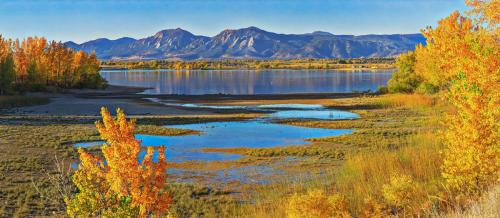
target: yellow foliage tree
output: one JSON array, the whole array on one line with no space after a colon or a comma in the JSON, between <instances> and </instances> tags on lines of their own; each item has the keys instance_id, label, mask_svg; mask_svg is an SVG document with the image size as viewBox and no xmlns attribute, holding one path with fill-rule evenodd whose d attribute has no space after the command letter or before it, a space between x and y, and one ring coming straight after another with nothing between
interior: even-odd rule
<instances>
[{"instance_id":1,"label":"yellow foliage tree","mask_svg":"<svg viewBox=\"0 0 500 218\"><path fill-rule=\"evenodd\" d=\"M487 24L488 28L490 28L498 34L499 32L498 26L500 23L500 0L466 0L466 4L472 8L470 13L477 16L477 20L479 23L483 23Z\"/></svg>"},{"instance_id":2,"label":"yellow foliage tree","mask_svg":"<svg viewBox=\"0 0 500 218\"><path fill-rule=\"evenodd\" d=\"M437 28L428 28L423 32L427 39L427 45L418 47L416 51L417 64L415 69L426 81L443 89L447 100L454 110L448 113L446 117L444 137L447 148L444 153L444 161L442 172L449 186L459 194L468 194L479 193L490 185L498 181L499 162L499 134L500 103L499 99L500 87L500 47L498 35L498 0L491 1L467 1L473 8L472 13L481 19L474 20L463 16L456 12L439 22Z\"/></svg>"},{"instance_id":3,"label":"yellow foliage tree","mask_svg":"<svg viewBox=\"0 0 500 218\"><path fill-rule=\"evenodd\" d=\"M449 86L451 79L456 76L458 72L467 67L466 59L473 59L477 57L471 50L471 44L469 43L479 39L477 34L473 34L474 26L471 19L466 18L462 16L457 11L448 17L438 22L438 27L434 29L429 27L422 32L426 38L426 46L418 45L415 52L416 63L415 70L416 74L422 77L424 81L434 86L440 87L444 89Z\"/></svg>"},{"instance_id":4,"label":"yellow foliage tree","mask_svg":"<svg viewBox=\"0 0 500 218\"><path fill-rule=\"evenodd\" d=\"M315 218L338 217L351 217L351 216L347 208L347 205L343 197L339 194L328 195L323 192L325 191L317 190L312 190L305 194L294 194L289 200L287 210L287 214L289 218Z\"/></svg>"},{"instance_id":5,"label":"yellow foliage tree","mask_svg":"<svg viewBox=\"0 0 500 218\"><path fill-rule=\"evenodd\" d=\"M152 147L147 147L147 153L140 164L138 158L140 150L140 141L136 140L134 136L135 120L128 121L123 111L118 108L116 120L113 118L106 108L101 108L102 122L95 122L101 138L107 142L101 148L105 161L91 155L81 148L78 151L80 155L81 164L72 179L79 191L73 199L67 199L67 212L72 217L116 216L143 217L154 215L166 215L173 201L169 194L164 189L166 164L165 157L165 148L162 146L158 148L158 162L154 163L152 157L155 151Z\"/></svg>"}]
</instances>

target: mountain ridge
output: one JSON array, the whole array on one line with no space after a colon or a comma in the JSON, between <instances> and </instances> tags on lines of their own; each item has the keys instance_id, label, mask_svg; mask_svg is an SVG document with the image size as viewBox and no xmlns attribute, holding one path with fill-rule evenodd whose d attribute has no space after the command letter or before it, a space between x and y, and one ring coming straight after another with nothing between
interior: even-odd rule
<instances>
[{"instance_id":1,"label":"mountain ridge","mask_svg":"<svg viewBox=\"0 0 500 218\"><path fill-rule=\"evenodd\" d=\"M98 58L103 59L128 59L132 60L151 59L189 60L206 59L288 59L321 58L351 58L392 57L414 49L417 44L425 44L425 38L420 34L394 34L378 35L374 34L362 35L336 35L328 32L318 31L302 34L288 34L274 33L252 26L247 28L235 29L226 29L212 37L197 35L180 28L162 30L151 36L139 39L124 37L113 40L105 38L101 38L78 44L71 41L65 42L66 46L75 50L82 50L88 52L95 51Z\"/></svg>"}]
</instances>

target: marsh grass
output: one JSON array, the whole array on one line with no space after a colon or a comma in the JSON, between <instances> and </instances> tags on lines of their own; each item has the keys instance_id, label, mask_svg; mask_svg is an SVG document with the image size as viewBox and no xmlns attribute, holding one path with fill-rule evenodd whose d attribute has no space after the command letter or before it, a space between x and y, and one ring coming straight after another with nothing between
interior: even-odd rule
<instances>
[{"instance_id":1,"label":"marsh grass","mask_svg":"<svg viewBox=\"0 0 500 218\"><path fill-rule=\"evenodd\" d=\"M433 214L433 216L441 218L453 218L457 217L468 218L474 218L478 217L487 218L497 218L500 213L500 186L496 185L487 192L486 191L481 198L467 206L466 209L458 208L449 212L445 213L441 213Z\"/></svg>"},{"instance_id":2,"label":"marsh grass","mask_svg":"<svg viewBox=\"0 0 500 218\"><path fill-rule=\"evenodd\" d=\"M446 193L440 171L442 160L441 153L442 145L436 133L440 128L438 120L442 110L441 106L436 106L432 97L424 96L400 95L371 97L361 100L366 104L377 106L370 109L362 109L363 116L359 120L347 121L312 121L294 120L284 121L284 123L309 127L332 128L351 128L355 130L353 134L335 137L318 138L310 140L313 144L309 146L300 146L300 148L314 150L307 153L314 153L315 148L328 149L344 149L346 154L345 161L336 167L333 161L330 166L324 166L325 170L320 174L313 176L305 174L302 179L290 180L285 180L261 189L252 197L257 200L255 204L246 207L247 213L258 214L259 217L286 217L286 203L290 197L297 193L304 194L311 190L322 190L331 195L339 195L345 198L349 212L356 217L387 216L391 214L398 216L428 215L434 211L446 206ZM288 149L284 147L275 150ZM380 102L384 102L382 108Z\"/></svg>"},{"instance_id":3,"label":"marsh grass","mask_svg":"<svg viewBox=\"0 0 500 218\"><path fill-rule=\"evenodd\" d=\"M76 150L70 145L79 142L100 140L98 133L93 122L98 119L94 117L66 116L23 116L7 115L0 117L0 217L26 217L49 216L65 216L64 203L60 194L60 182L55 182L55 178L63 178L63 175L58 175L58 167L55 163L56 155L62 163L74 163L78 161ZM191 134L195 132L189 130L166 128L162 125L172 124L217 121L240 120L255 117L256 115L237 115L232 115L185 117L165 117L159 116L137 117L140 131L146 134L163 134L174 135ZM194 214L204 206L198 206L191 210ZM196 202L211 202L213 195L208 195L208 200ZM207 208L212 208L216 203L208 204Z\"/></svg>"},{"instance_id":4,"label":"marsh grass","mask_svg":"<svg viewBox=\"0 0 500 218\"><path fill-rule=\"evenodd\" d=\"M397 175L406 175L414 181L415 191L411 197L411 201L407 207L412 209L413 214L424 213L429 212L433 205L431 196L438 196L438 190L443 182L440 175L440 167L442 160L439 152L441 147L434 139L435 136L431 134L417 135L411 138L407 146L394 150L383 150L375 152L363 152L355 155L346 161L339 171L335 178L335 189L346 196L349 202L350 211L354 214L361 214L365 207L365 202L368 197L385 204L390 204L383 194L383 189L384 185L389 184L392 176ZM391 208L395 210L398 208Z\"/></svg>"},{"instance_id":5,"label":"marsh grass","mask_svg":"<svg viewBox=\"0 0 500 218\"><path fill-rule=\"evenodd\" d=\"M388 108L393 107L415 107L428 106L432 106L436 104L436 98L438 97L432 96L423 95L415 94L390 94L388 95L384 95L376 98L375 101L376 104L382 107Z\"/></svg>"},{"instance_id":6,"label":"marsh grass","mask_svg":"<svg viewBox=\"0 0 500 218\"><path fill-rule=\"evenodd\" d=\"M443 191L439 168L441 161L440 153L441 145L435 133L439 130L438 119L442 109L424 97L418 105L402 97L383 96L336 100L328 103L333 107L346 108L361 115L360 119L348 121L287 120L281 122L286 124L322 128L346 128L355 130L353 134L334 137L311 139L311 145L256 149L240 148L227 150L211 148L205 151L237 153L248 155L243 162L237 164L242 166L254 163L265 163L271 159L298 156L302 160L290 165L286 163L280 168L286 173L268 184L241 184L238 189L229 189L230 184L220 184L228 188L220 191L203 186L176 184L169 186L177 203L172 210L180 217L287 217L288 199L295 194L306 194L311 190L322 190L328 195L338 194L345 199L347 209L352 215L361 217L383 212L411 216L416 214L425 215L440 208L443 199ZM0 213L9 215L30 216L57 214L64 214L64 209L42 199L31 186L32 180L44 182L41 170L52 164L51 158L55 152L63 158L75 158L74 149L66 145L71 142L97 140L97 132L92 124L73 121L69 118L53 121L35 119L31 120L13 119L6 121L12 123L0 125L0 143L2 162L0 182ZM222 115L218 117L156 117L138 118L139 129L152 133L158 130L162 125L225 120L228 121L246 119L254 115ZM396 196L408 187L412 187L409 192L412 201L406 202L404 207L396 206L384 191ZM391 185L391 178L404 175L412 185ZM227 162L210 167L217 170L234 167L233 163ZM165 134L183 134L185 130L166 130ZM47 190L58 190L47 183ZM340 152L345 156L341 159L337 157ZM196 169L200 165L192 164ZM66 125L60 124L65 122L71 123Z\"/></svg>"},{"instance_id":7,"label":"marsh grass","mask_svg":"<svg viewBox=\"0 0 500 218\"><path fill-rule=\"evenodd\" d=\"M312 190L323 190L330 195L339 195L345 199L348 211L355 217L362 217L367 214L382 216L382 212L391 213L404 211L407 215L422 214L430 214L439 204L440 189L442 184L439 168L441 161L439 151L441 147L435 143L427 143L435 137L430 134L421 134L410 138L407 146L393 150L363 151L348 157L340 166L330 165L325 166L321 174L312 175L305 173L301 175L291 174L287 180L281 180L269 185L259 187L247 198L256 200L254 204L242 205L244 214L254 214L258 217L286 217L289 209L286 205L290 197L296 194L305 194ZM411 193L411 201L403 208L392 206L384 196L383 187L391 182L391 175L408 175L414 182L414 188ZM367 211L375 205L382 208L378 215Z\"/></svg>"},{"instance_id":8,"label":"marsh grass","mask_svg":"<svg viewBox=\"0 0 500 218\"><path fill-rule=\"evenodd\" d=\"M170 128L164 126L150 125L137 125L136 128L135 132L138 134L154 135L161 136L177 136L195 134L200 134L200 132L198 131L186 129Z\"/></svg>"}]
</instances>

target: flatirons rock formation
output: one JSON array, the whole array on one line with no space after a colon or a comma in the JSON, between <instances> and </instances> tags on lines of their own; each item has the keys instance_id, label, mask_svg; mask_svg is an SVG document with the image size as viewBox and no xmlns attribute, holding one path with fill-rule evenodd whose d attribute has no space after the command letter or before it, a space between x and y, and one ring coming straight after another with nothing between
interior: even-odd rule
<instances>
[{"instance_id":1,"label":"flatirons rock formation","mask_svg":"<svg viewBox=\"0 0 500 218\"><path fill-rule=\"evenodd\" d=\"M104 39L98 39L79 44L70 41L65 43L69 48L90 52L95 51L98 57L102 59L170 59L185 60L208 59L292 59L315 58L350 58L373 57L391 57L414 49L417 44L425 44L425 38L420 34L367 35L356 36L352 35L336 35L326 32L318 31L306 34L279 34L265 31L255 27L233 30L225 30L213 37L195 35L181 28L163 30L150 37L139 39L135 39L126 37L114 40Z\"/></svg>"}]
</instances>

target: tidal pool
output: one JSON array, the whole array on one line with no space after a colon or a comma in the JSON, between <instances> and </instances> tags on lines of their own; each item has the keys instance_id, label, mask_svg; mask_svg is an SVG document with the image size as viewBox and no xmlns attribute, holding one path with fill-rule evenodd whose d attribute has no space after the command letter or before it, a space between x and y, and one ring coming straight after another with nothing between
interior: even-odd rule
<instances>
[{"instance_id":1,"label":"tidal pool","mask_svg":"<svg viewBox=\"0 0 500 218\"><path fill-rule=\"evenodd\" d=\"M309 106L293 104L289 105L281 104L279 105L267 105L263 108L291 108L293 109L275 110L267 116L246 121L230 122L216 122L178 125L172 125L166 126L173 128L190 129L200 131L200 135L170 136L160 136L137 134L136 138L141 140L141 145L146 146L154 146L165 145L167 160L173 162L196 161L215 161L234 160L242 157L241 155L215 152L203 152L202 148L236 148L240 147L253 148L266 148L279 146L302 145L309 144L305 139L333 136L352 133L354 131L347 129L335 129L313 128L296 126L274 123L270 120L277 119L326 119L330 120L353 119L360 117L356 114L343 111L325 109L324 107L316 105ZM84 142L75 144L78 147L87 147L101 144L104 142ZM203 105L193 105L197 107L203 107ZM145 155L142 151L140 159ZM258 108L260 106L249 106ZM194 106L190 104L186 107ZM300 110L296 108L305 109Z\"/></svg>"}]
</instances>

